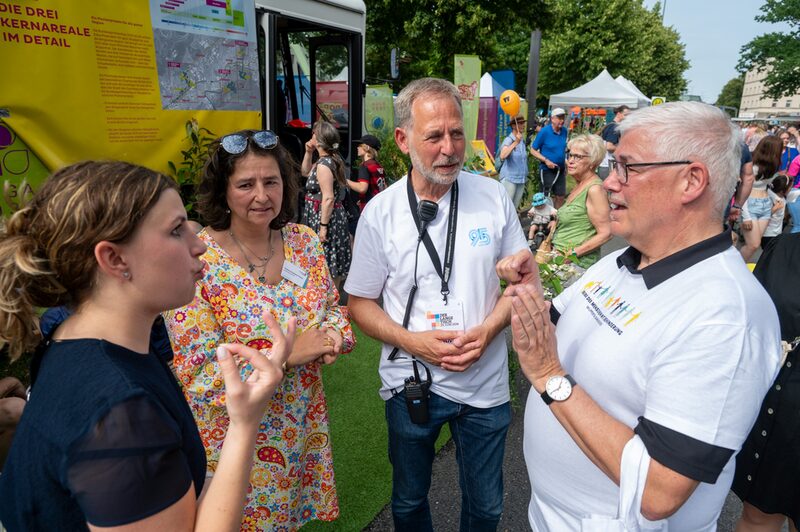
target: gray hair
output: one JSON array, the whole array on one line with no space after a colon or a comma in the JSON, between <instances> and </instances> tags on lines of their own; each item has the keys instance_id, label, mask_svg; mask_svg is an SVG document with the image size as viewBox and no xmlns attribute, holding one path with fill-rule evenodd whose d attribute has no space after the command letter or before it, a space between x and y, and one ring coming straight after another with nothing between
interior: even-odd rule
<instances>
[{"instance_id":1,"label":"gray hair","mask_svg":"<svg viewBox=\"0 0 800 532\"><path fill-rule=\"evenodd\" d=\"M423 95L428 96L433 96L450 97L457 105L459 112L463 117L463 112L460 94L458 90L453 83L443 79L430 77L415 80L410 83L403 89L399 93L395 101L395 127L404 128L413 126L411 111L413 104L417 98Z\"/></svg>"},{"instance_id":2,"label":"gray hair","mask_svg":"<svg viewBox=\"0 0 800 532\"><path fill-rule=\"evenodd\" d=\"M582 134L573 138L569 141L567 146L568 150L577 145L585 148L589 157L589 162L592 169L596 168L603 160L605 158L606 152L605 142L598 135L592 134Z\"/></svg>"},{"instance_id":3,"label":"gray hair","mask_svg":"<svg viewBox=\"0 0 800 532\"><path fill-rule=\"evenodd\" d=\"M709 186L712 196L716 214L721 218L725 207L732 197L740 172L742 143L739 128L734 125L726 113L716 107L699 102L672 102L665 104L633 111L618 125L618 131L623 135L635 129L643 129L651 139L655 154L665 161L680 160L689 160L701 162L707 167L709 174Z\"/></svg>"}]
</instances>

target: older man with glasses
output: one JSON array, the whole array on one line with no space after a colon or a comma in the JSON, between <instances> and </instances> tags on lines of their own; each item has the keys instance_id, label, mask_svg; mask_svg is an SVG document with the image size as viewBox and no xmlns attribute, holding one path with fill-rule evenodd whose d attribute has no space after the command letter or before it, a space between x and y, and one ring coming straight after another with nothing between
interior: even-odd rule
<instances>
[{"instance_id":1,"label":"older man with glasses","mask_svg":"<svg viewBox=\"0 0 800 532\"><path fill-rule=\"evenodd\" d=\"M533 530L651 530L713 531L732 481L736 455L754 422L762 398L776 375L781 355L778 319L773 305L732 246L729 229L721 231L719 221L733 191L740 162L739 132L721 110L696 102L676 102L632 112L619 126L621 137L604 186L609 195L611 232L628 240L630 247L607 256L586 271L585 275L550 303L545 302L531 254L519 253L498 263L498 273L513 284L506 292L512 299L512 333L522 370L534 387L526 406L524 448L532 486L529 518Z\"/></svg>"}]
</instances>

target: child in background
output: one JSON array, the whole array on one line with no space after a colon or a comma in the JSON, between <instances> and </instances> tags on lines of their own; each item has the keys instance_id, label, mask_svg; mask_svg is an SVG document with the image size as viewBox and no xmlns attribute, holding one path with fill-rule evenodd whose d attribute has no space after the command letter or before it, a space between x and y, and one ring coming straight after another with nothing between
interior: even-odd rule
<instances>
[{"instance_id":1,"label":"child in background","mask_svg":"<svg viewBox=\"0 0 800 532\"><path fill-rule=\"evenodd\" d=\"M530 228L528 234L528 245L534 244L534 240L537 233L540 232L546 235L550 233L554 230L556 225L557 211L547 200L544 194L540 192L533 195L532 208L528 211L527 216L532 219Z\"/></svg>"},{"instance_id":2,"label":"child in background","mask_svg":"<svg viewBox=\"0 0 800 532\"><path fill-rule=\"evenodd\" d=\"M768 191L769 196L773 203L771 210L771 216L767 226L762 237L761 243L762 249L766 249L770 241L781 234L783 231L784 216L786 208L786 196L790 189L790 181L788 177L784 175L778 175L769 186Z\"/></svg>"},{"instance_id":3,"label":"child in background","mask_svg":"<svg viewBox=\"0 0 800 532\"><path fill-rule=\"evenodd\" d=\"M786 204L786 213L790 217L791 221L790 233L800 233L800 200L800 189L793 188L788 191Z\"/></svg>"}]
</instances>

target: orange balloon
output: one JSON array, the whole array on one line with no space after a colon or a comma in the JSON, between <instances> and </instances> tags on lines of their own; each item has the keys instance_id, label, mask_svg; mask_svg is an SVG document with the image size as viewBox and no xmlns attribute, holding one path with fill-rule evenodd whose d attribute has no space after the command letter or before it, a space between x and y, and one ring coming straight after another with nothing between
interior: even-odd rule
<instances>
[{"instance_id":1,"label":"orange balloon","mask_svg":"<svg viewBox=\"0 0 800 532\"><path fill-rule=\"evenodd\" d=\"M514 90L505 90L500 97L500 105L504 112L513 117L518 114L520 107L520 97Z\"/></svg>"}]
</instances>

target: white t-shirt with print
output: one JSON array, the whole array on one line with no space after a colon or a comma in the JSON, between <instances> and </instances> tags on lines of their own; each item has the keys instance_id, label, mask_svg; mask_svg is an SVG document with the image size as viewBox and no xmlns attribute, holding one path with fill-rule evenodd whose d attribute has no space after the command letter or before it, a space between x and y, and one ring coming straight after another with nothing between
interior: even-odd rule
<instances>
[{"instance_id":1,"label":"white t-shirt with print","mask_svg":"<svg viewBox=\"0 0 800 532\"><path fill-rule=\"evenodd\" d=\"M492 179L463 172L458 175L459 191L457 226L452 272L450 278L448 308L462 302L464 329L481 324L494 308L500 294L499 280L494 269L497 260L526 248L526 242L514 207L501 184ZM382 294L384 311L396 322L402 323L409 291L412 285L418 233L410 210L405 177L371 200L366 206L359 221L349 274L345 286L347 294L377 300ZM426 363L433 375L432 392L453 401L481 408L497 406L509 400L507 353L504 335L499 333L486 348L481 358L464 372L450 372ZM421 242L417 272L418 287L408 327L410 331L429 331L436 318L427 319L442 303L441 282L425 247ZM413 374L411 357L403 350L393 362L387 359L394 346L384 344L379 369L382 385L380 393L385 400L391 397L391 391L402 388L405 379ZM438 202L438 214L428 227L428 232L443 264L451 195L449 191Z\"/></svg>"},{"instance_id":2,"label":"white t-shirt with print","mask_svg":"<svg viewBox=\"0 0 800 532\"><path fill-rule=\"evenodd\" d=\"M777 314L770 298L747 269L738 252L732 247L697 263L648 289L640 276L615 263L621 251L606 257L587 270L583 277L553 301L561 315L556 328L559 356L563 367L606 413L633 429L641 417L705 443L735 451L714 484L701 483L684 505L669 520L669 530L689 531L713 530L733 478L736 455L756 418L763 397L777 373L781 352ZM587 458L535 391L529 394L525 414L524 452L532 486L529 520L534 531L579 530L581 518L595 515L615 517L620 489Z\"/></svg>"}]
</instances>

